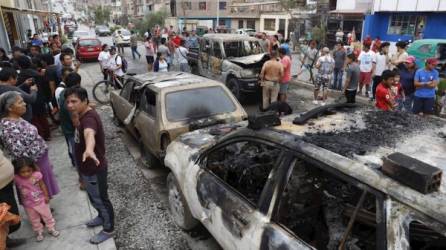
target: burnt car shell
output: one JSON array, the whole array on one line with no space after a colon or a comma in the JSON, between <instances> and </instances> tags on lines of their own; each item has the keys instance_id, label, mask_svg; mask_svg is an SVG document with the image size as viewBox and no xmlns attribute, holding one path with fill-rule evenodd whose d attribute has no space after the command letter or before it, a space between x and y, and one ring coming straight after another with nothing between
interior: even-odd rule
<instances>
[{"instance_id":1,"label":"burnt car shell","mask_svg":"<svg viewBox=\"0 0 446 250\"><path fill-rule=\"evenodd\" d=\"M374 215L376 220L376 249L403 249L416 248L409 237L409 226L412 234L412 224L417 222L416 228L422 228L443 237L446 235L446 196L444 192L445 182L438 192L424 195L386 176L377 168L383 156L395 151L411 154L416 151L416 158L444 169L446 160L440 149L446 147L445 138L437 138L439 131L446 131L445 121L431 120L427 123L410 114L408 118L395 113L386 114L373 110L361 111L339 111L334 114L315 119L304 125L296 125L292 123L297 115L291 115L283 118L280 126L256 131L246 128L247 122L230 125L219 125L185 134L181 136L168 147L165 164L171 169L183 192L193 215L204 224L225 249L308 249L312 247L286 228L280 230L268 223L271 213L271 206L258 207L259 212L237 220L233 218L219 219L205 215L208 207L212 209L220 206L219 212L230 208L219 200L233 201L229 204L242 214L253 208L234 203L242 202L237 196L229 195L214 185L222 181L216 177L203 176L203 172L196 168L205 159L205 155L219 145L247 138L254 140L274 143L284 151L289 151L295 157L317 165L331 174L349 182L354 187L374 195L379 202ZM338 142L335 146L340 147L349 140L354 142L358 135L364 136L363 132L378 128L367 116L376 119L385 117L397 127L406 126L404 133L385 132L380 144L374 139L364 138L372 142L356 151L352 149L348 151L336 148L331 150L330 145L318 141L318 136L334 137ZM417 142L428 140L432 143L425 145L433 150L427 150L414 147ZM237 240L249 234L251 245L242 245L248 243ZM282 190L271 190L266 196L276 197ZM335 136L342 135L351 133L352 137L342 140ZM268 180L280 175L271 173ZM256 224L264 219L266 224ZM201 183L196 183L196 178L201 179ZM353 146L345 144L346 148ZM224 196L213 196L217 194ZM251 229L256 226L256 230Z\"/></svg>"}]
</instances>

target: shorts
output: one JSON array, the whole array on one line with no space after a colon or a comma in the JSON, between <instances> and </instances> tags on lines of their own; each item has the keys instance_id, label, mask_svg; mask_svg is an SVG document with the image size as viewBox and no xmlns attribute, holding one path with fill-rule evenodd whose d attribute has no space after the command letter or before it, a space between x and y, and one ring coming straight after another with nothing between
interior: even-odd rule
<instances>
[{"instance_id":1,"label":"shorts","mask_svg":"<svg viewBox=\"0 0 446 250\"><path fill-rule=\"evenodd\" d=\"M153 64L154 62L154 56L147 56L146 54L146 60L148 64Z\"/></svg>"},{"instance_id":2,"label":"shorts","mask_svg":"<svg viewBox=\"0 0 446 250\"><path fill-rule=\"evenodd\" d=\"M280 83L279 86L280 84L279 94L286 94L289 86L289 83Z\"/></svg>"},{"instance_id":3,"label":"shorts","mask_svg":"<svg viewBox=\"0 0 446 250\"><path fill-rule=\"evenodd\" d=\"M322 90L325 90L327 87L330 81L330 77L328 76L317 75L315 82L315 90L319 90L322 86Z\"/></svg>"},{"instance_id":4,"label":"shorts","mask_svg":"<svg viewBox=\"0 0 446 250\"><path fill-rule=\"evenodd\" d=\"M415 96L412 110L414 114L420 114L418 113L429 114L433 114L434 112L435 97L429 98L417 97Z\"/></svg>"},{"instance_id":5,"label":"shorts","mask_svg":"<svg viewBox=\"0 0 446 250\"><path fill-rule=\"evenodd\" d=\"M372 80L372 76L371 72L360 72L360 75L359 84L366 85L370 85Z\"/></svg>"}]
</instances>

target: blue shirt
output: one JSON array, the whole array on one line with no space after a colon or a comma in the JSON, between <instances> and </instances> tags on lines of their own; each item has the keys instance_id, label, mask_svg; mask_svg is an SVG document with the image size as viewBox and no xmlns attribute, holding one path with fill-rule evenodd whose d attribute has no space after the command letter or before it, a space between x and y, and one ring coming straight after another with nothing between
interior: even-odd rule
<instances>
[{"instance_id":1,"label":"blue shirt","mask_svg":"<svg viewBox=\"0 0 446 250\"><path fill-rule=\"evenodd\" d=\"M401 64L397 67L399 68L400 77L400 81L402 85L404 92L407 95L411 95L415 92L414 79L416 71L416 69L412 71L408 70L405 64Z\"/></svg>"},{"instance_id":2,"label":"blue shirt","mask_svg":"<svg viewBox=\"0 0 446 250\"><path fill-rule=\"evenodd\" d=\"M31 42L32 46L42 46L43 45L43 41L40 39L33 39Z\"/></svg>"},{"instance_id":3,"label":"blue shirt","mask_svg":"<svg viewBox=\"0 0 446 250\"><path fill-rule=\"evenodd\" d=\"M427 84L427 82L434 81L439 81L439 72L436 70L428 71L425 68L417 70L414 80L419 82L422 84ZM435 96L435 88L420 88L415 91L415 95L416 97L427 98L434 98Z\"/></svg>"}]
</instances>

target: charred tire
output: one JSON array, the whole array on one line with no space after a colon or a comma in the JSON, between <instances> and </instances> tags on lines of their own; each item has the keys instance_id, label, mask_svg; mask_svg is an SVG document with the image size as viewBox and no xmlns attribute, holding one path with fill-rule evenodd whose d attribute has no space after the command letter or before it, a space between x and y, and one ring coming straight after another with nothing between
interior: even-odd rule
<instances>
[{"instance_id":1,"label":"charred tire","mask_svg":"<svg viewBox=\"0 0 446 250\"><path fill-rule=\"evenodd\" d=\"M191 213L187 203L186 202L183 194L173 173L172 172L168 174L167 181L168 193L169 209L172 217L175 223L181 228L186 231L194 229L198 225L199 221L194 218Z\"/></svg>"},{"instance_id":2,"label":"charred tire","mask_svg":"<svg viewBox=\"0 0 446 250\"><path fill-rule=\"evenodd\" d=\"M141 156L140 160L141 160L143 166L149 169L153 169L161 167L162 165L159 159L153 154L147 150L142 141L139 142L140 146L140 150Z\"/></svg>"},{"instance_id":3,"label":"charred tire","mask_svg":"<svg viewBox=\"0 0 446 250\"><path fill-rule=\"evenodd\" d=\"M226 85L235 97L240 101L242 101L242 95L241 93L239 84L237 79L233 77L232 77L227 80Z\"/></svg>"}]
</instances>

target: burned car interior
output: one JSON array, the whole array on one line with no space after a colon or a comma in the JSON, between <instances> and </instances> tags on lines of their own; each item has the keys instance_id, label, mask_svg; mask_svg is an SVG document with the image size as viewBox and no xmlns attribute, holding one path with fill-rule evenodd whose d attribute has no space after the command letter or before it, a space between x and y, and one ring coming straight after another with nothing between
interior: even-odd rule
<instances>
[{"instance_id":1,"label":"burned car interior","mask_svg":"<svg viewBox=\"0 0 446 250\"><path fill-rule=\"evenodd\" d=\"M386 222L378 218L385 218L384 204L386 196L377 190L358 182L315 161L299 155L294 155L295 159L288 169L288 178L276 203L277 208L272 216L271 221L287 229L316 249L337 249L342 245L342 249L386 249L387 239ZM254 207L259 207L267 181L272 178L278 178L273 173L284 150L277 145L246 140L228 144L208 154L206 161L206 168L246 199ZM446 237L436 232L420 222L414 220L406 223L410 249L446 249Z\"/></svg>"}]
</instances>

